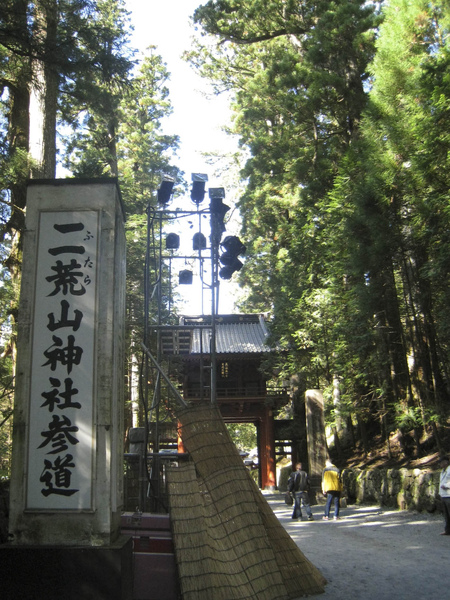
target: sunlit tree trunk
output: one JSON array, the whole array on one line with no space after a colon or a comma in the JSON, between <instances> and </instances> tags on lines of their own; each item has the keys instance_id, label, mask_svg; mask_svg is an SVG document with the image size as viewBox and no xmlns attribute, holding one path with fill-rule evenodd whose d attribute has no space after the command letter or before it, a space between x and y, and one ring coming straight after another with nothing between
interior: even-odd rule
<instances>
[{"instance_id":1,"label":"sunlit tree trunk","mask_svg":"<svg viewBox=\"0 0 450 600\"><path fill-rule=\"evenodd\" d=\"M30 153L34 161L32 172L33 178L54 178L56 170L56 123L59 76L57 65L58 60L57 37L58 13L58 3L54 0L42 0L36 3L35 9L34 38L39 49L32 63L32 83L30 93Z\"/></svg>"}]
</instances>

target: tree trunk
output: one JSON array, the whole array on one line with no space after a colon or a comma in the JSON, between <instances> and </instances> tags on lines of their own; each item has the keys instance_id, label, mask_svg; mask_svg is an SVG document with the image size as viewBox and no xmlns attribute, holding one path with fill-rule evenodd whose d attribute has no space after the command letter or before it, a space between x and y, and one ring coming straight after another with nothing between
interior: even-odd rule
<instances>
[{"instance_id":1,"label":"tree trunk","mask_svg":"<svg viewBox=\"0 0 450 600\"><path fill-rule=\"evenodd\" d=\"M356 448L356 442L355 435L352 418L350 415L348 418L347 416L347 423L346 427L351 439L351 444L353 448Z\"/></svg>"},{"instance_id":2,"label":"tree trunk","mask_svg":"<svg viewBox=\"0 0 450 600\"><path fill-rule=\"evenodd\" d=\"M334 444L338 457L341 458L342 456L342 448L339 437L338 431L336 427L333 427L333 432Z\"/></svg>"},{"instance_id":3,"label":"tree trunk","mask_svg":"<svg viewBox=\"0 0 450 600\"><path fill-rule=\"evenodd\" d=\"M7 138L8 142L9 156L14 166L14 176L10 186L11 198L11 210L9 220L2 229L2 239L7 235L11 237L10 254L5 263L10 272L16 298L18 301L18 291L20 283L22 243L22 236L25 220L26 192L26 186L29 170L28 152L29 142L29 100L30 62L28 57L29 49L27 45L27 2L23 0L17 0L12 18L11 29L21 33L25 45L18 54L12 54L9 62L10 72L14 74L15 78L9 85L9 118ZM12 317L16 317L16 306L12 306Z\"/></svg>"},{"instance_id":4,"label":"tree trunk","mask_svg":"<svg viewBox=\"0 0 450 600\"><path fill-rule=\"evenodd\" d=\"M358 416L357 415L357 419L360 435L360 437L362 444L364 452L367 456L370 450L370 446L367 433L366 425L363 419Z\"/></svg>"},{"instance_id":5,"label":"tree trunk","mask_svg":"<svg viewBox=\"0 0 450 600\"><path fill-rule=\"evenodd\" d=\"M404 338L403 326L400 314L399 302L392 263L386 271L384 290L384 304L386 319L389 329L389 351L391 358L393 370L393 389L395 396L397 402L405 402L410 406L414 406Z\"/></svg>"},{"instance_id":6,"label":"tree trunk","mask_svg":"<svg viewBox=\"0 0 450 600\"><path fill-rule=\"evenodd\" d=\"M54 178L56 173L56 122L59 79L59 74L55 62L58 50L57 43L58 7L56 0L42 0L36 3L36 16L34 26L35 38L38 49L38 56L33 60L32 69L32 84L30 94L30 153L34 161L32 172L32 178Z\"/></svg>"}]
</instances>

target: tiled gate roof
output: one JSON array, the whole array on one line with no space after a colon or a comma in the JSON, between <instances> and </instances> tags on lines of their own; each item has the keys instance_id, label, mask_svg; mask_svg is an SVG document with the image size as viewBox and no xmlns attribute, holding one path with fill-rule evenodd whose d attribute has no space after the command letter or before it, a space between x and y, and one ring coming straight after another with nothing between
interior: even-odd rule
<instances>
[{"instance_id":1,"label":"tiled gate roof","mask_svg":"<svg viewBox=\"0 0 450 600\"><path fill-rule=\"evenodd\" d=\"M217 315L216 320L216 353L221 354L258 354L271 352L272 348L267 343L269 334L263 314L238 314L236 315ZM161 336L164 354L177 354L190 355L209 354L210 350L211 330L211 316L183 316L180 320L180 326L163 329Z\"/></svg>"}]
</instances>

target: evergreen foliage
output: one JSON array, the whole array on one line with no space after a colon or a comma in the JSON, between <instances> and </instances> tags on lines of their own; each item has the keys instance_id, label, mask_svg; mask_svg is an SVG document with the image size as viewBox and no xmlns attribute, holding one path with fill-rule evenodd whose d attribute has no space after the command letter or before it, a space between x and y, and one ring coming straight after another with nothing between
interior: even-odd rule
<instances>
[{"instance_id":1,"label":"evergreen foliage","mask_svg":"<svg viewBox=\"0 0 450 600\"><path fill-rule=\"evenodd\" d=\"M195 11L194 22L205 35L187 55L191 63L219 91L233 92L235 117L232 132L238 135L248 158L240 173L245 186L239 205L248 258L240 274L241 284L248 292L240 310L273 312L273 336L286 349L278 371L283 379L299 374L302 388L322 388L328 397L328 423L358 425L359 436L366 451L377 434L388 444L395 430L404 444L404 452L420 454L422 434L431 432L438 448L449 416L450 384L449 241L450 6L448 0L393 0L381 4L355 0L209 0ZM153 225L154 197L163 172L181 180L182 174L174 165L179 139L163 134L162 120L171 110L167 87L168 71L152 46L141 59L129 45L130 24L123 0L2 0L0 7L0 201L2 270L0 276L1 357L0 362L0 445L8 447L15 335L27 177L53 177L57 162L78 177L118 176L127 212L128 268L128 331L132 355L135 341L142 338L147 225ZM147 256L150 281L159 281L155 263ZM46 150L39 156L32 151L35 139L41 139ZM337 380L341 396L338 410L331 401ZM39 115L30 119L30 98Z\"/></svg>"},{"instance_id":2,"label":"evergreen foliage","mask_svg":"<svg viewBox=\"0 0 450 600\"><path fill-rule=\"evenodd\" d=\"M220 90L225 88L234 92L235 131L251 154L241 172L247 186L239 203L248 258L239 278L248 291L242 310L272 310L274 338L282 341L287 351L280 366L286 377L299 372L305 388L324 388L329 400L328 422L333 425L343 420L358 425L361 441L368 451L370 436L381 434L389 447L390 434L397 430L408 454L408 434L417 455L422 433L433 433L435 446L441 446L437 424L446 425L449 413L449 401L448 220L449 5L447 1L393 0L378 10L378 5L361 1L308 2L211 0L197 9L194 19L204 32L215 37L217 44L193 50L189 56L194 67ZM333 408L332 391L338 379L340 391L339 411Z\"/></svg>"},{"instance_id":3,"label":"evergreen foliage","mask_svg":"<svg viewBox=\"0 0 450 600\"><path fill-rule=\"evenodd\" d=\"M2 447L2 472L8 472L8 453L3 453L3 446L10 444L9 434L16 317L20 281L21 249L26 203L26 183L28 178L54 177L57 161L70 177L118 177L128 219L126 223L128 244L127 269L127 327L131 364L136 339L142 340L144 292L143 288L148 214L152 209L156 192L163 174L168 173L180 180L182 175L172 163L178 146L177 137L163 135L161 121L171 110L166 83L169 75L162 60L151 47L143 57L138 58L129 43L131 31L129 16L123 0L40 0L34 3L23 0L5 0L0 7L0 162L1 242L2 268L0 284L1 355L0 372L0 443ZM43 152L34 155L35 140Z\"/></svg>"}]
</instances>

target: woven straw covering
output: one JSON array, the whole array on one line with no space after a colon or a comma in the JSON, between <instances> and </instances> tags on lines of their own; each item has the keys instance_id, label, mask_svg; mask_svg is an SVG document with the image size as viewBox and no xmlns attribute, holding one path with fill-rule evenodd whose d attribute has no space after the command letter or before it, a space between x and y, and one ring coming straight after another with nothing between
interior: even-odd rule
<instances>
[{"instance_id":1,"label":"woven straw covering","mask_svg":"<svg viewBox=\"0 0 450 600\"><path fill-rule=\"evenodd\" d=\"M183 600L286 600L324 592L325 581L320 572L303 554L281 525L252 479L227 431L219 411L209 404L179 411L183 442L193 462L169 470L168 475L170 511L175 551Z\"/></svg>"}]
</instances>

